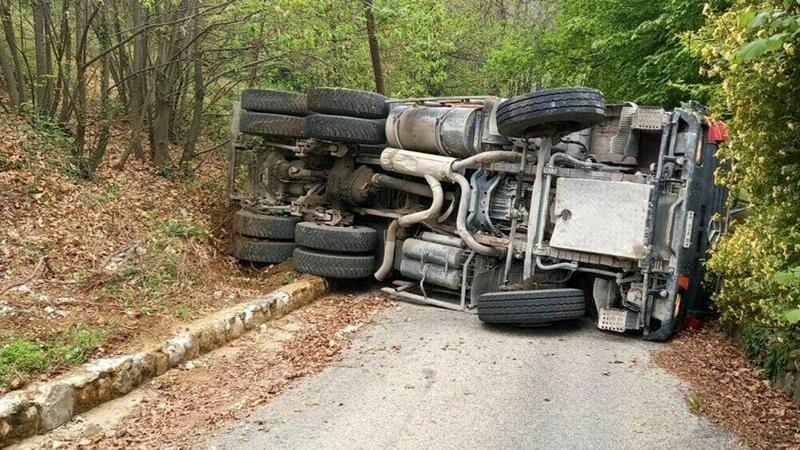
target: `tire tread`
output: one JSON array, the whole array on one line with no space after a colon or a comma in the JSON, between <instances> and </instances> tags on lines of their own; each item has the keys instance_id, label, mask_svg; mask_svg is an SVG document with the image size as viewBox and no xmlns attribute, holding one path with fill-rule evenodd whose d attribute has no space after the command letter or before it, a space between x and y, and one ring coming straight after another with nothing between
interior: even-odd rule
<instances>
[{"instance_id":1,"label":"tire tread","mask_svg":"<svg viewBox=\"0 0 800 450\"><path fill-rule=\"evenodd\" d=\"M301 93L261 89L245 89L241 95L241 108L250 111L298 116L305 116L309 114L306 103L307 103L306 95Z\"/></svg>"},{"instance_id":2,"label":"tire tread","mask_svg":"<svg viewBox=\"0 0 800 450\"><path fill-rule=\"evenodd\" d=\"M368 277L374 273L375 267L375 260L373 255L346 255L332 254L299 247L294 250L293 257L293 263L296 271L330 278L343 279L356 279Z\"/></svg>"},{"instance_id":3,"label":"tire tread","mask_svg":"<svg viewBox=\"0 0 800 450\"><path fill-rule=\"evenodd\" d=\"M343 88L336 88L323 87L310 89L307 98L308 108L312 111L323 114L357 117L369 119L378 119L387 118L388 112L387 97L377 93Z\"/></svg>"}]
</instances>

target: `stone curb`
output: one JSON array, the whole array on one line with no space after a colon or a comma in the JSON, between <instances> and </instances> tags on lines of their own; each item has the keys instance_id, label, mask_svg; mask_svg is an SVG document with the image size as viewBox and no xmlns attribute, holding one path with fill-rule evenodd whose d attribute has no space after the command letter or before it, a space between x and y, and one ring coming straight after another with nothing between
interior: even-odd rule
<instances>
[{"instance_id":1,"label":"stone curb","mask_svg":"<svg viewBox=\"0 0 800 450\"><path fill-rule=\"evenodd\" d=\"M54 429L70 421L72 417L105 402L125 395L141 384L164 373L168 370L219 347L270 320L279 318L298 308L308 304L327 292L328 286L326 279L318 277L306 276L300 280L283 287L255 300L223 310L191 324L181 333L166 341L160 346L138 353L96 360L53 380L21 390L8 393L0 398L0 447L4 447L25 438Z\"/></svg>"}]
</instances>

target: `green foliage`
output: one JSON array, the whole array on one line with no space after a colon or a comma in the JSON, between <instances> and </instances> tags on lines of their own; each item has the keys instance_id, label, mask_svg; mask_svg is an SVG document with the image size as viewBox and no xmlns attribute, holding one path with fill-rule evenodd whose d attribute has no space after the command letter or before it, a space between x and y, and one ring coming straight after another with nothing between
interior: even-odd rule
<instances>
[{"instance_id":1,"label":"green foliage","mask_svg":"<svg viewBox=\"0 0 800 450\"><path fill-rule=\"evenodd\" d=\"M173 237L179 237L197 240L201 242L208 242L209 236L203 226L186 218L180 219L173 219L163 222L162 227L163 232L168 236Z\"/></svg>"},{"instance_id":2,"label":"green foliage","mask_svg":"<svg viewBox=\"0 0 800 450\"><path fill-rule=\"evenodd\" d=\"M181 318L191 318L197 312L182 306L174 310L168 309L169 302L162 301L167 297L192 286L197 270L187 270L184 266L187 262L187 255L194 254L197 249L197 242L208 243L210 237L204 226L187 215L153 223L153 228L148 240L135 248L115 275L104 284L105 293L121 301L126 307L143 314L162 313Z\"/></svg>"},{"instance_id":3,"label":"green foliage","mask_svg":"<svg viewBox=\"0 0 800 450\"><path fill-rule=\"evenodd\" d=\"M374 12L388 94L395 97L477 94L493 93L503 95L527 92L535 87L534 59L538 56L532 47L548 16L529 6L514 8L500 7L478 0L374 0ZM236 35L239 43L260 42L271 49L271 61L258 66L250 83L254 85L300 91L316 86L337 86L373 90L374 82L366 31L363 3L328 0L279 0L266 10L259 6L238 5L242 14L255 14L254 22L263 21L264 27L255 25ZM250 78L237 71L238 77Z\"/></svg>"},{"instance_id":4,"label":"green foliage","mask_svg":"<svg viewBox=\"0 0 800 450\"><path fill-rule=\"evenodd\" d=\"M174 313L175 317L179 319L184 321L192 319L198 317L199 313L197 309L188 305L181 305L177 307Z\"/></svg>"},{"instance_id":5,"label":"green foliage","mask_svg":"<svg viewBox=\"0 0 800 450\"><path fill-rule=\"evenodd\" d=\"M74 365L86 362L88 354L102 343L106 333L100 330L94 330L79 328L73 331L71 338L66 341L59 341L55 343L47 350L52 364Z\"/></svg>"},{"instance_id":6,"label":"green foliage","mask_svg":"<svg viewBox=\"0 0 800 450\"><path fill-rule=\"evenodd\" d=\"M787 270L779 272L774 275L773 279L777 284L788 288L791 290L800 290L800 265ZM784 312L781 317L782 320L791 325L795 325L800 323L800 308L793 308Z\"/></svg>"},{"instance_id":7,"label":"green foliage","mask_svg":"<svg viewBox=\"0 0 800 450\"><path fill-rule=\"evenodd\" d=\"M800 315L800 187L800 103L788 99L800 99L800 59L795 51L800 5L795 2L739 0L729 12L708 15L708 24L694 37L703 43L700 53L707 62L707 73L719 80L717 110L730 111L730 142L719 150L722 160L731 169L720 172L719 178L734 190L746 193L751 211L746 221L735 225L716 247L709 265L723 279L716 301L724 321L735 323L747 329L745 350L771 376L780 375L789 361L791 350L799 346L798 327Z\"/></svg>"},{"instance_id":8,"label":"green foliage","mask_svg":"<svg viewBox=\"0 0 800 450\"><path fill-rule=\"evenodd\" d=\"M16 339L0 349L0 377L4 377L7 373L20 372L30 372L41 369L47 365L47 357L45 353L39 346L32 342L24 339Z\"/></svg>"},{"instance_id":9,"label":"green foliage","mask_svg":"<svg viewBox=\"0 0 800 450\"><path fill-rule=\"evenodd\" d=\"M32 376L46 371L53 367L74 365L86 362L89 354L101 345L106 335L104 331L78 327L55 340L42 343L37 343L24 338L17 338L0 348L0 387L9 386L15 379L24 381Z\"/></svg>"},{"instance_id":10,"label":"green foliage","mask_svg":"<svg viewBox=\"0 0 800 450\"><path fill-rule=\"evenodd\" d=\"M702 51L709 64L709 71L721 79L722 107L734 113L730 122L732 138L730 143L722 148L721 156L731 169L720 175L732 188L747 191L752 207L751 215L746 222L738 225L721 241L710 263L712 269L723 276L722 290L716 298L724 319L742 323L754 323L766 326L778 326L785 311L800 307L800 291L790 283L793 273L786 270L800 263L800 174L798 121L800 117L800 104L785 99L800 98L800 87L798 80L800 61L794 50L796 35L776 50L756 52L750 44L776 34L772 18L798 17L797 7L776 16L775 10L782 7L782 2L753 2L740 1L734 9L724 14L710 16L708 26L698 36L706 42ZM760 12L760 8L771 11L768 15Z\"/></svg>"},{"instance_id":11,"label":"green foliage","mask_svg":"<svg viewBox=\"0 0 800 450\"><path fill-rule=\"evenodd\" d=\"M699 393L693 392L688 396L687 401L690 412L697 414L701 412L703 408L702 402Z\"/></svg>"},{"instance_id":12,"label":"green foliage","mask_svg":"<svg viewBox=\"0 0 800 450\"><path fill-rule=\"evenodd\" d=\"M582 0L563 0L558 2L558 12L552 26L537 44L539 54L537 72L543 75L543 85L587 85L601 89L612 102L630 101L674 107L689 98L703 102L709 101L708 78L700 73L701 59L691 51L690 33L703 25L702 11L707 0L671 0L662 2L619 0L588 1ZM726 1L715 1L711 7L721 9L727 7Z\"/></svg>"},{"instance_id":13,"label":"green foliage","mask_svg":"<svg viewBox=\"0 0 800 450\"><path fill-rule=\"evenodd\" d=\"M759 31L759 36L742 46L736 53L735 61L739 63L752 60L784 48L784 45L795 40L800 32L800 19L781 10L765 11L756 14L751 10L746 10L742 16L742 23L747 22L747 29Z\"/></svg>"},{"instance_id":14,"label":"green foliage","mask_svg":"<svg viewBox=\"0 0 800 450\"><path fill-rule=\"evenodd\" d=\"M753 325L746 328L743 335L743 348L750 360L763 369L765 376L773 378L783 375L789 368L789 364L793 357L797 357L797 350L800 343L800 336L795 332L777 328Z\"/></svg>"},{"instance_id":15,"label":"green foliage","mask_svg":"<svg viewBox=\"0 0 800 450\"><path fill-rule=\"evenodd\" d=\"M102 192L97 195L97 200L100 202L107 202L118 198L119 194L119 185L112 182L106 182L102 184Z\"/></svg>"}]
</instances>

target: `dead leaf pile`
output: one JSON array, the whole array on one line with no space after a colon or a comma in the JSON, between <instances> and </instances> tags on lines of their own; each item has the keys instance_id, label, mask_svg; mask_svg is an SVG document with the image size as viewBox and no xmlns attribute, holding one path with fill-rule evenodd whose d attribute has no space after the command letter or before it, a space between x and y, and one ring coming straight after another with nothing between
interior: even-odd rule
<instances>
[{"instance_id":1,"label":"dead leaf pile","mask_svg":"<svg viewBox=\"0 0 800 450\"><path fill-rule=\"evenodd\" d=\"M691 396L691 409L735 433L749 445L755 448L800 448L800 412L790 396L779 390L761 376L761 372L750 364L740 347L720 329L718 324L712 323L699 330L683 332L654 358L656 363L667 370L688 381L695 391Z\"/></svg>"},{"instance_id":2,"label":"dead leaf pile","mask_svg":"<svg viewBox=\"0 0 800 450\"><path fill-rule=\"evenodd\" d=\"M40 342L55 341L78 327L102 330L107 338L93 357L109 355L171 333L176 324L263 293L283 284L292 271L287 265L269 270L243 268L228 255L227 221L232 213L225 194L226 168L224 150L210 156L191 179L171 180L159 175L152 166L132 158L123 172L111 168L128 145L127 130L121 126L113 127L106 159L93 181L80 180L70 174L68 139L33 127L16 115L2 115L0 122L0 305L0 347L17 338ZM157 253L177 255L176 276L158 287L163 290L154 303L140 304L146 288L125 281L128 274L145 269L147 258ZM171 220L196 225L202 230L204 239L178 236L176 245L155 242ZM128 289L123 297L114 284ZM157 275L141 279L144 285ZM125 266L132 260L139 266Z\"/></svg>"}]
</instances>

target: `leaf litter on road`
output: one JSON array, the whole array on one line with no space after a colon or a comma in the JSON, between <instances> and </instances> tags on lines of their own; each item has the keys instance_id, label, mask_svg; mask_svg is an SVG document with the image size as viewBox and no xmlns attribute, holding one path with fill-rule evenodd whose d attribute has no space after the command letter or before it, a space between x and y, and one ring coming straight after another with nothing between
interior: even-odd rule
<instances>
[{"instance_id":1,"label":"leaf litter on road","mask_svg":"<svg viewBox=\"0 0 800 450\"><path fill-rule=\"evenodd\" d=\"M694 413L705 416L715 423L732 431L748 445L754 448L800 448L800 411L790 396L778 389L762 377L761 372L750 363L740 347L722 331L718 324L713 323L699 330L687 330L682 333L655 356L655 363L689 382L693 391L687 397L687 407Z\"/></svg>"}]
</instances>

